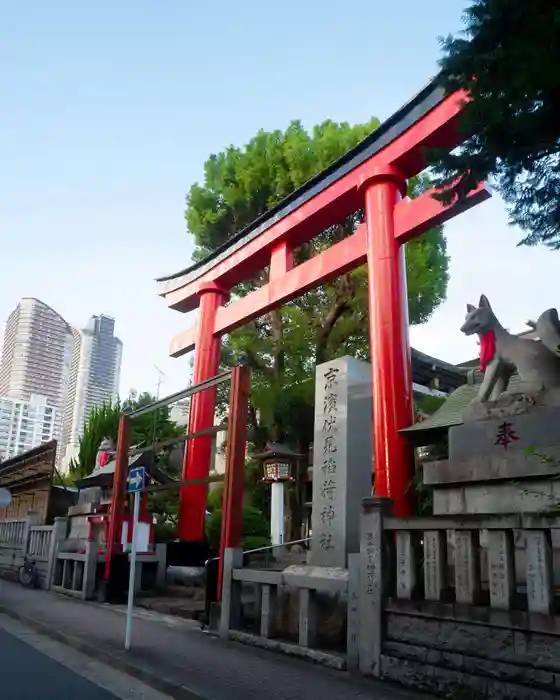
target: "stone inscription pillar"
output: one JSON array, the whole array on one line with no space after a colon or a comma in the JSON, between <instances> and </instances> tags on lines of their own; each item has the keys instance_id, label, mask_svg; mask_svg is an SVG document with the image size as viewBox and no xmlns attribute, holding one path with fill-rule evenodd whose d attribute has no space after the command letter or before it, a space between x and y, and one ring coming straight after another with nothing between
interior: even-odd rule
<instances>
[{"instance_id":1,"label":"stone inscription pillar","mask_svg":"<svg viewBox=\"0 0 560 700\"><path fill-rule=\"evenodd\" d=\"M321 365L316 370L312 518L312 537L310 563L314 565L346 568L348 553L359 553L360 505L362 498L372 495L372 398L370 365L350 357L344 357Z\"/></svg>"}]
</instances>

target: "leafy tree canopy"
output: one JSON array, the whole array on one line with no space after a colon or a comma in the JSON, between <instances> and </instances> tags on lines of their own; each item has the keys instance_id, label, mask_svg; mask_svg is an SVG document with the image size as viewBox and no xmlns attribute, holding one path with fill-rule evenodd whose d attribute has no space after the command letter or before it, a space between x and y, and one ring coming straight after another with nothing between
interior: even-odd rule
<instances>
[{"instance_id":1,"label":"leafy tree canopy","mask_svg":"<svg viewBox=\"0 0 560 700\"><path fill-rule=\"evenodd\" d=\"M547 0L476 0L464 13L465 30L458 36L450 36L442 40L444 56L440 63L442 81L449 93L459 89L466 90L471 99L463 112L461 126L467 139L462 147L452 154L434 154L438 184L448 187L458 178L456 184L448 193L463 196L482 180L492 181L505 199L512 223L520 226L527 234L520 243L531 245L542 242L555 249L560 248L560 120L560 76L557 68L560 63L560 14L558 3Z\"/></svg>"},{"instance_id":2,"label":"leafy tree canopy","mask_svg":"<svg viewBox=\"0 0 560 700\"><path fill-rule=\"evenodd\" d=\"M230 334L223 344L223 363L232 363L241 352L246 355L253 370L250 412L250 441L259 450L267 440L285 440L303 453L307 452L313 433L313 378L316 364L346 354L369 359L367 276L365 268L360 268L308 293L281 309L275 310ZM212 155L205 164L203 184L194 184L188 192L186 214L187 226L196 243L195 258L204 257L354 146L379 125L378 119L357 125L327 121L308 131L296 120L285 131L259 132L244 148L230 147L217 155ZM448 278L448 261L442 229L435 229L406 247L409 309L411 323L424 322L445 297ZM298 265L353 233L364 212L360 211L323 232L312 241L294 251L294 263ZM289 492L292 521L297 528L301 518L295 511L302 508L307 477L306 464ZM233 291L235 296L243 296L268 282L268 269L264 269ZM425 190L428 182L417 178L409 183L409 192L414 196ZM258 466L254 465L254 475L260 474ZM296 530L291 539L300 537Z\"/></svg>"}]
</instances>

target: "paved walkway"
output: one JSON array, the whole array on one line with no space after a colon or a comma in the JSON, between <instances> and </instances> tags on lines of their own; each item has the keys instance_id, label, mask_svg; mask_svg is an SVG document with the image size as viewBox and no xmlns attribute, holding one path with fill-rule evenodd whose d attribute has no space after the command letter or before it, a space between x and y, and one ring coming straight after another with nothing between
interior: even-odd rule
<instances>
[{"instance_id":1,"label":"paved walkway","mask_svg":"<svg viewBox=\"0 0 560 700\"><path fill-rule=\"evenodd\" d=\"M81 602L64 596L42 591L27 590L18 585L0 580L0 611L18 618L35 629L135 676L176 698L194 700L381 700L410 700L427 696L417 695L388 684L358 678L285 656L222 640L204 633L191 623L168 618L147 612L137 612L133 627L133 649L128 653L123 650L125 618L122 610L108 606Z\"/></svg>"}]
</instances>

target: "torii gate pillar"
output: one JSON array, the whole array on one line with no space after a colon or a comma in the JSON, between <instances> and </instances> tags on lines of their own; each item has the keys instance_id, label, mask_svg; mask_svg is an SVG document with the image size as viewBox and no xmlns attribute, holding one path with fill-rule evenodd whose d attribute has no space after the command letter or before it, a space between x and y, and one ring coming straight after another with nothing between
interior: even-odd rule
<instances>
[{"instance_id":1,"label":"torii gate pillar","mask_svg":"<svg viewBox=\"0 0 560 700\"><path fill-rule=\"evenodd\" d=\"M193 383L198 384L217 375L219 370L221 336L214 334L215 321L218 308L228 299L229 294L216 284L210 283L203 286L199 293L200 300L199 317L193 375ZM188 541L204 541L205 516L208 491L208 484L201 483L180 490L180 500L178 530L178 539ZM212 452L212 436L202 436L185 443L185 448L181 480L206 478L209 472ZM196 393L192 396L189 423L189 433L195 433L213 426L216 398L216 387Z\"/></svg>"},{"instance_id":2,"label":"torii gate pillar","mask_svg":"<svg viewBox=\"0 0 560 700\"><path fill-rule=\"evenodd\" d=\"M375 495L393 498L395 516L413 515L414 499L410 486L414 471L414 457L412 448L398 431L410 425L413 419L413 404L404 249L395 234L395 221L394 212L397 201L406 194L406 179L394 168L387 165L363 180L359 186L364 193L366 222L370 348L372 367Z\"/></svg>"}]
</instances>

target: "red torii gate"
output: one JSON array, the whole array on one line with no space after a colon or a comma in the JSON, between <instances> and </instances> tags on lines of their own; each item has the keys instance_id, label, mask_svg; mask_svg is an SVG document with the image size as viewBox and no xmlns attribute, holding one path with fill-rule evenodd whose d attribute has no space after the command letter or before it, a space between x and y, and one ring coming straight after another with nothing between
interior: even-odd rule
<instances>
[{"instance_id":1,"label":"red torii gate","mask_svg":"<svg viewBox=\"0 0 560 700\"><path fill-rule=\"evenodd\" d=\"M195 384L218 374L221 336L320 285L367 262L368 274L373 395L375 494L392 497L396 515L409 515L414 504L410 484L414 462L411 448L398 431L413 423L413 414L405 268L403 244L491 196L482 185L459 204L443 205L428 192L413 200L405 199L406 181L426 168L425 150L429 148L453 149L463 141L457 124L466 95L460 92L447 97L435 80L355 148L230 240L226 246L181 272L158 280L158 291L171 308L186 313L200 307L199 325L172 338L170 354L177 358L195 348L194 379ZM292 250L361 208L365 208L365 221L354 234L300 265L293 268ZM201 540L204 535L204 519L208 485L185 486L181 494L178 538L185 540ZM208 476L211 456L211 439L202 436L193 440L185 456L182 479L194 479ZM196 432L212 426L216 395L206 391L193 397L189 431ZM232 287L270 265L269 283L225 307Z\"/></svg>"}]
</instances>

